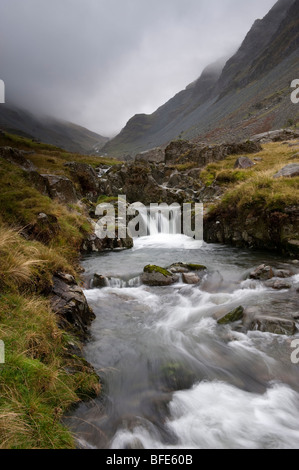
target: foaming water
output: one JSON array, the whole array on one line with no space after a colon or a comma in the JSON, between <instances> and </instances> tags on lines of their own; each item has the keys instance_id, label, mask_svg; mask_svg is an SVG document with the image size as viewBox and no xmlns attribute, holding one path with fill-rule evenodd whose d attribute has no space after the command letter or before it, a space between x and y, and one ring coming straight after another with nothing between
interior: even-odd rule
<instances>
[{"instance_id":1,"label":"foaming water","mask_svg":"<svg viewBox=\"0 0 299 470\"><path fill-rule=\"evenodd\" d=\"M194 239L180 234L157 233L149 237L144 237L138 238L134 240L134 246L133 251L142 249L147 248L153 248L157 249L162 248L178 249L185 250L197 250L203 246L203 241Z\"/></svg>"},{"instance_id":2,"label":"foaming water","mask_svg":"<svg viewBox=\"0 0 299 470\"><path fill-rule=\"evenodd\" d=\"M138 439L144 448L163 448L208 449L277 449L298 448L299 436L298 422L299 416L299 395L288 387L281 385L275 385L262 395L245 392L229 385L215 382L211 383L204 382L196 385L190 390L175 393L169 407L171 417L167 421L166 426L175 437L177 441L176 445L165 445L157 440L153 434L141 427L136 427L133 431L123 430L118 431L111 445L114 449L126 447Z\"/></svg>"},{"instance_id":3,"label":"foaming water","mask_svg":"<svg viewBox=\"0 0 299 470\"><path fill-rule=\"evenodd\" d=\"M299 448L299 368L291 363L291 339L285 336L243 330L239 324L223 326L217 325L217 318L239 306L256 308L261 314L282 315L298 313L298 293L299 274L295 274L288 280L293 287L288 291L276 291L259 281L247 279L249 271L263 263L269 263L281 269L293 267L279 257L219 246L202 244L181 235L157 233L153 236L136 239L133 250L87 257L84 262L87 277L97 273L107 278L107 286L101 289L88 289L84 292L97 317L91 328L91 339L85 347L84 356L99 371L103 384L104 395L90 403L80 405L67 422L78 438L78 445L91 448ZM181 281L170 287L148 287L140 284L140 276L146 264L169 266L175 262L202 263L209 268L198 286L186 285Z\"/></svg>"}]
</instances>

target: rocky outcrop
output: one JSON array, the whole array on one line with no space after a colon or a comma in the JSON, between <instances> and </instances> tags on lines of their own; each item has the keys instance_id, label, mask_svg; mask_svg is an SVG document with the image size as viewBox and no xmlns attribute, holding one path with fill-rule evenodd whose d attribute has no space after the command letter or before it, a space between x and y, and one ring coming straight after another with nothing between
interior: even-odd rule
<instances>
[{"instance_id":1,"label":"rocky outcrop","mask_svg":"<svg viewBox=\"0 0 299 470\"><path fill-rule=\"evenodd\" d=\"M283 168L277 173L274 176L274 178L280 178L282 177L287 178L293 178L299 176L299 164L289 164Z\"/></svg>"},{"instance_id":2,"label":"rocky outcrop","mask_svg":"<svg viewBox=\"0 0 299 470\"><path fill-rule=\"evenodd\" d=\"M65 167L69 169L72 176L72 180L76 182L79 186L81 195L91 200L92 201L96 201L98 196L99 184L99 180L96 172L89 164L75 162L65 163Z\"/></svg>"},{"instance_id":3,"label":"rocky outcrop","mask_svg":"<svg viewBox=\"0 0 299 470\"><path fill-rule=\"evenodd\" d=\"M11 163L16 165L21 168L27 171L34 171L35 167L32 162L24 157L29 154L31 152L27 152L14 148L9 147L5 146L7 147L0 147L0 156Z\"/></svg>"},{"instance_id":4,"label":"rocky outcrop","mask_svg":"<svg viewBox=\"0 0 299 470\"><path fill-rule=\"evenodd\" d=\"M164 163L165 161L165 154L164 149L158 147L141 153L137 155L136 154L135 161L137 162L144 161L142 162L155 163Z\"/></svg>"},{"instance_id":5,"label":"rocky outcrop","mask_svg":"<svg viewBox=\"0 0 299 470\"><path fill-rule=\"evenodd\" d=\"M263 249L277 251L287 254L294 255L298 255L299 251L299 210L297 206L290 206L281 211L262 210L258 207L249 208L239 211L234 207L218 208L205 216L204 223L204 239L209 243L225 243L240 247L245 247Z\"/></svg>"},{"instance_id":6,"label":"rocky outcrop","mask_svg":"<svg viewBox=\"0 0 299 470\"><path fill-rule=\"evenodd\" d=\"M291 129L279 129L272 131L263 133L255 135L251 138L252 141L262 143L277 142L281 142L288 141L294 139L299 138L299 131Z\"/></svg>"},{"instance_id":7,"label":"rocky outcrop","mask_svg":"<svg viewBox=\"0 0 299 470\"><path fill-rule=\"evenodd\" d=\"M244 142L229 144L223 144L211 146L204 144L198 144L183 140L177 140L179 141L174 141L169 144L165 151L165 160L166 164L176 164L195 163L201 169L209 163L222 160L230 155L239 154L258 153L262 149L259 143L250 141L250 140Z\"/></svg>"},{"instance_id":8,"label":"rocky outcrop","mask_svg":"<svg viewBox=\"0 0 299 470\"><path fill-rule=\"evenodd\" d=\"M107 238L101 239L94 233L87 236L82 245L81 250L82 253L94 253L108 251L119 251L133 248L133 239L127 235L127 238L118 238L117 236L114 238Z\"/></svg>"},{"instance_id":9,"label":"rocky outcrop","mask_svg":"<svg viewBox=\"0 0 299 470\"><path fill-rule=\"evenodd\" d=\"M50 297L51 308L57 316L58 323L60 327L66 330L74 331L78 335L83 338L86 336L89 327L95 316L89 306L82 290L75 281L74 277L68 274L58 273L53 276L53 285Z\"/></svg>"},{"instance_id":10,"label":"rocky outcrop","mask_svg":"<svg viewBox=\"0 0 299 470\"><path fill-rule=\"evenodd\" d=\"M67 178L63 176L52 175L46 174L41 175L45 182L49 194L52 199L57 199L59 202L67 204L70 203L76 203L78 199L74 185L72 181Z\"/></svg>"}]
</instances>

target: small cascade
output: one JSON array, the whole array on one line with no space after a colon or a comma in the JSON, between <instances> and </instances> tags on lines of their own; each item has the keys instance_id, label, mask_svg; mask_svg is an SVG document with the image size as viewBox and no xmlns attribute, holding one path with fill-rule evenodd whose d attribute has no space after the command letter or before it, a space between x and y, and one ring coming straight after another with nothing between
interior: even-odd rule
<instances>
[{"instance_id":1,"label":"small cascade","mask_svg":"<svg viewBox=\"0 0 299 470\"><path fill-rule=\"evenodd\" d=\"M160 234L173 235L177 234L181 234L181 214L179 206L178 208L168 209L163 209L153 210L152 208L148 208L146 216L142 216L144 224L147 228L147 232L148 236L154 236Z\"/></svg>"}]
</instances>

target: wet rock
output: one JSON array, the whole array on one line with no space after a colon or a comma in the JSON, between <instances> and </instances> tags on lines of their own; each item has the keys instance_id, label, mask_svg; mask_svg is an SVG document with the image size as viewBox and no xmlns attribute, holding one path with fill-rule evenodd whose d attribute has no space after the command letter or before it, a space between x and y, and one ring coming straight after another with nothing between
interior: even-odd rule
<instances>
[{"instance_id":1,"label":"wet rock","mask_svg":"<svg viewBox=\"0 0 299 470\"><path fill-rule=\"evenodd\" d=\"M247 157L241 157L237 159L234 166L235 169L246 169L251 168L256 165Z\"/></svg>"},{"instance_id":2,"label":"wet rock","mask_svg":"<svg viewBox=\"0 0 299 470\"><path fill-rule=\"evenodd\" d=\"M250 275L251 280L252 279L259 280L268 280L273 278L274 277L274 273L272 268L263 264L255 269Z\"/></svg>"},{"instance_id":3,"label":"wet rock","mask_svg":"<svg viewBox=\"0 0 299 470\"><path fill-rule=\"evenodd\" d=\"M76 193L74 185L69 179L63 176L51 175L45 174L40 175L43 177L46 183L49 194L51 198L56 199L63 203L76 203L78 199Z\"/></svg>"},{"instance_id":4,"label":"wet rock","mask_svg":"<svg viewBox=\"0 0 299 470\"><path fill-rule=\"evenodd\" d=\"M146 285L151 286L168 286L176 283L179 279L178 275L174 274L167 270L158 266L150 265L144 268L144 272L141 276L141 282Z\"/></svg>"},{"instance_id":5,"label":"wet rock","mask_svg":"<svg viewBox=\"0 0 299 470\"><path fill-rule=\"evenodd\" d=\"M236 322L242 320L244 313L244 308L241 306L237 308L225 315L217 321L218 324L223 325Z\"/></svg>"},{"instance_id":6,"label":"wet rock","mask_svg":"<svg viewBox=\"0 0 299 470\"><path fill-rule=\"evenodd\" d=\"M276 290L280 290L289 289L292 287L291 284L285 281L278 279L271 279L265 283L266 286L272 288Z\"/></svg>"},{"instance_id":7,"label":"wet rock","mask_svg":"<svg viewBox=\"0 0 299 470\"><path fill-rule=\"evenodd\" d=\"M166 268L173 273L180 273L197 272L206 270L208 268L205 266L200 264L190 263L175 263L170 266L170 267Z\"/></svg>"},{"instance_id":8,"label":"wet rock","mask_svg":"<svg viewBox=\"0 0 299 470\"><path fill-rule=\"evenodd\" d=\"M274 175L274 178L281 178L279 177L291 178L299 176L299 164L293 163L295 164L290 164L281 169L279 172Z\"/></svg>"},{"instance_id":9,"label":"wet rock","mask_svg":"<svg viewBox=\"0 0 299 470\"><path fill-rule=\"evenodd\" d=\"M276 317L266 316L255 317L250 327L251 330L259 331L264 332L268 332L273 334L282 335L292 336L296 334L297 330L296 324L294 320Z\"/></svg>"},{"instance_id":10,"label":"wet rock","mask_svg":"<svg viewBox=\"0 0 299 470\"><path fill-rule=\"evenodd\" d=\"M274 276L280 278L284 278L282 279L288 278L292 276L293 276L293 274L290 270L278 269L274 269L273 272L274 272Z\"/></svg>"},{"instance_id":11,"label":"wet rock","mask_svg":"<svg viewBox=\"0 0 299 470\"><path fill-rule=\"evenodd\" d=\"M26 155L26 152L22 151L21 150L9 147L0 147L0 156L11 163L16 165L21 168L27 171L34 171L35 167L32 162L26 159L24 155Z\"/></svg>"},{"instance_id":12,"label":"wet rock","mask_svg":"<svg viewBox=\"0 0 299 470\"><path fill-rule=\"evenodd\" d=\"M97 274L94 274L92 282L92 286L95 288L100 288L107 287L107 280L105 276Z\"/></svg>"},{"instance_id":13,"label":"wet rock","mask_svg":"<svg viewBox=\"0 0 299 470\"><path fill-rule=\"evenodd\" d=\"M200 278L197 274L193 273L183 273L182 276L183 282L186 284L190 285L197 284L200 282Z\"/></svg>"},{"instance_id":14,"label":"wet rock","mask_svg":"<svg viewBox=\"0 0 299 470\"><path fill-rule=\"evenodd\" d=\"M53 285L50 297L51 307L53 311L57 316L59 326L64 329L72 331L82 337L87 335L88 328L95 316L89 306L82 290L71 275L62 273L58 273L53 276Z\"/></svg>"}]
</instances>

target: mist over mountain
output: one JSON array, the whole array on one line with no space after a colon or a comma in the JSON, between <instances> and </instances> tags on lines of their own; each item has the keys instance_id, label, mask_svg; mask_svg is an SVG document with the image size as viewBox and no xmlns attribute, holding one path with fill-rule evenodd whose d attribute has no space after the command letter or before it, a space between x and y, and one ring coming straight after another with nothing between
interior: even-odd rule
<instances>
[{"instance_id":1,"label":"mist over mountain","mask_svg":"<svg viewBox=\"0 0 299 470\"><path fill-rule=\"evenodd\" d=\"M91 131L83 127L73 123L49 117L45 117L34 114L16 107L5 105L0 106L0 129L12 133L38 140L48 144L54 145L71 152L86 153L97 153L109 139Z\"/></svg>"},{"instance_id":2,"label":"mist over mountain","mask_svg":"<svg viewBox=\"0 0 299 470\"><path fill-rule=\"evenodd\" d=\"M298 108L290 101L290 82L297 77L299 68L299 0L279 0L264 18L256 20L237 52L228 61L220 60L205 69L199 79L188 86L151 115L139 114L130 119L120 134L106 144L103 150L108 153L118 155L128 154L132 156L142 151L158 146L162 146L177 138L213 141L231 141L248 137L254 134L275 129L296 121L299 116Z\"/></svg>"}]
</instances>

